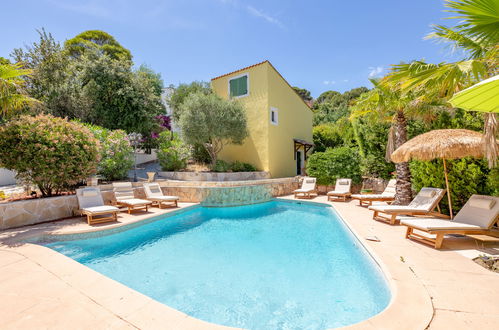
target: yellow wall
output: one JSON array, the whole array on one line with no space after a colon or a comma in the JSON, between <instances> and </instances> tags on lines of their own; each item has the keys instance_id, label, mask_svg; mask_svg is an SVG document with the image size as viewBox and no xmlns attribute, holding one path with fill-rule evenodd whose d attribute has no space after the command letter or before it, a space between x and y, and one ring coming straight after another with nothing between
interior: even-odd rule
<instances>
[{"instance_id":1,"label":"yellow wall","mask_svg":"<svg viewBox=\"0 0 499 330\"><path fill-rule=\"evenodd\" d=\"M237 99L242 103L246 110L249 134L242 145L226 145L219 156L220 159L231 162L236 160L252 164L260 170L269 171L268 146L268 121L262 120L265 116L265 111L268 107L268 66L264 64L255 67L216 79L211 81L212 88L219 96L228 99L228 83L230 79L248 73L249 89L249 95Z\"/></svg>"},{"instance_id":2,"label":"yellow wall","mask_svg":"<svg viewBox=\"0 0 499 330\"><path fill-rule=\"evenodd\" d=\"M296 161L294 157L294 138L312 142L312 111L272 67L269 71L269 106L267 118L270 118L270 107L278 108L278 125L269 125L269 140L270 172L272 177L286 177L296 175Z\"/></svg>"},{"instance_id":3,"label":"yellow wall","mask_svg":"<svg viewBox=\"0 0 499 330\"><path fill-rule=\"evenodd\" d=\"M269 63L264 63L211 81L213 90L222 97L228 98L228 81L232 78L249 73L249 95L242 97L238 99L246 109L247 113L249 136L241 146L233 145L225 146L220 155L220 159L231 162L236 160L253 164L260 170L269 171L272 177L286 177L296 175L296 161L294 157L294 138L312 142L312 112ZM278 108L278 125L271 125L270 120L270 107Z\"/></svg>"}]
</instances>

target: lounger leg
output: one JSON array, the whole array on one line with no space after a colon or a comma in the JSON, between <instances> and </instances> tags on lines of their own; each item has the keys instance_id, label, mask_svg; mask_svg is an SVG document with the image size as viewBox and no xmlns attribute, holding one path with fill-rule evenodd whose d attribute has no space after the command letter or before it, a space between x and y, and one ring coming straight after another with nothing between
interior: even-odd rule
<instances>
[{"instance_id":1,"label":"lounger leg","mask_svg":"<svg viewBox=\"0 0 499 330\"><path fill-rule=\"evenodd\" d=\"M87 214L87 223L90 225L92 221L92 216L89 214Z\"/></svg>"},{"instance_id":2,"label":"lounger leg","mask_svg":"<svg viewBox=\"0 0 499 330\"><path fill-rule=\"evenodd\" d=\"M373 214L373 218L375 221L378 216L378 211L375 210Z\"/></svg>"},{"instance_id":3,"label":"lounger leg","mask_svg":"<svg viewBox=\"0 0 499 330\"><path fill-rule=\"evenodd\" d=\"M128 206L128 214L131 214L131 208L132 207Z\"/></svg>"},{"instance_id":4,"label":"lounger leg","mask_svg":"<svg viewBox=\"0 0 499 330\"><path fill-rule=\"evenodd\" d=\"M145 207L145 211L148 212L148 204L146 204Z\"/></svg>"},{"instance_id":5,"label":"lounger leg","mask_svg":"<svg viewBox=\"0 0 499 330\"><path fill-rule=\"evenodd\" d=\"M408 227L407 226L407 230L406 233L405 238L409 238L411 236L413 229L414 228Z\"/></svg>"},{"instance_id":6,"label":"lounger leg","mask_svg":"<svg viewBox=\"0 0 499 330\"><path fill-rule=\"evenodd\" d=\"M444 237L444 233L438 233L436 236L435 243L435 247L436 249L440 249L442 246Z\"/></svg>"},{"instance_id":7,"label":"lounger leg","mask_svg":"<svg viewBox=\"0 0 499 330\"><path fill-rule=\"evenodd\" d=\"M175 200L175 207L178 207L178 202L179 201Z\"/></svg>"},{"instance_id":8,"label":"lounger leg","mask_svg":"<svg viewBox=\"0 0 499 330\"><path fill-rule=\"evenodd\" d=\"M397 220L397 214L392 214L391 217L390 223L391 225L395 225Z\"/></svg>"}]
</instances>

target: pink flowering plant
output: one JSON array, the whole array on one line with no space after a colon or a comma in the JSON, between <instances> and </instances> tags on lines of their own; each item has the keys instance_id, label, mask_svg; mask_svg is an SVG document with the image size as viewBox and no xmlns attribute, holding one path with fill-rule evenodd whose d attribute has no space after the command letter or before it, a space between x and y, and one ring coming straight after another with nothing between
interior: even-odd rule
<instances>
[{"instance_id":1,"label":"pink flowering plant","mask_svg":"<svg viewBox=\"0 0 499 330\"><path fill-rule=\"evenodd\" d=\"M97 173L105 179L109 181L119 180L127 178L129 170L132 168L134 160L133 148L124 130L111 130L95 125L85 124L92 132L95 137L100 141L100 160L98 164L98 169Z\"/></svg>"},{"instance_id":2,"label":"pink flowering plant","mask_svg":"<svg viewBox=\"0 0 499 330\"><path fill-rule=\"evenodd\" d=\"M29 116L22 116L7 123L0 127L0 166L17 172L17 177L22 180L37 185L44 197L60 194L64 191L69 190L84 179L96 173L99 156L99 141L95 139L89 130L80 124L49 115L39 115L35 117Z\"/></svg>"},{"instance_id":3,"label":"pink flowering plant","mask_svg":"<svg viewBox=\"0 0 499 330\"><path fill-rule=\"evenodd\" d=\"M157 151L158 160L163 171L177 171L186 168L189 158L191 154L191 148L180 139L177 134L167 131L163 131L159 136L159 147Z\"/></svg>"}]
</instances>

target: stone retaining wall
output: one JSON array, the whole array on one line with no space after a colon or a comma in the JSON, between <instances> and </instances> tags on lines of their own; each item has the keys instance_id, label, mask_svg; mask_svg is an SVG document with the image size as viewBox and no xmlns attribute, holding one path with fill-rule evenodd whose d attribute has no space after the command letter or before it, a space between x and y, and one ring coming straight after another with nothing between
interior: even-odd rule
<instances>
[{"instance_id":1,"label":"stone retaining wall","mask_svg":"<svg viewBox=\"0 0 499 330\"><path fill-rule=\"evenodd\" d=\"M161 171L157 173L161 177L169 180L192 181L198 182L199 181L238 181L255 180L270 179L270 174L264 171L250 172L236 172L228 173L206 172L167 172Z\"/></svg>"},{"instance_id":2,"label":"stone retaining wall","mask_svg":"<svg viewBox=\"0 0 499 330\"><path fill-rule=\"evenodd\" d=\"M212 182L207 181L199 182L164 181L159 182L164 194L179 196L181 202L200 202L207 206L230 206L256 203L265 201L273 197L291 194L298 186L298 178L274 179L242 181ZM78 203L75 195L70 195L10 202L0 204L0 230L65 218L74 216L78 208ZM111 185L99 185L105 204L113 204L115 200ZM135 198L146 198L141 182L132 183L135 189Z\"/></svg>"}]
</instances>

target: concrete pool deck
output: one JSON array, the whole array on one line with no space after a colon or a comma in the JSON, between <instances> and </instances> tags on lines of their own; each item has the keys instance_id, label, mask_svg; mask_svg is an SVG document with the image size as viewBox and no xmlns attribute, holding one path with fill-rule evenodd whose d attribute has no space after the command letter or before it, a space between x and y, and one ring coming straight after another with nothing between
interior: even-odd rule
<instances>
[{"instance_id":1,"label":"concrete pool deck","mask_svg":"<svg viewBox=\"0 0 499 330\"><path fill-rule=\"evenodd\" d=\"M107 328L112 329L231 329L198 320L162 304L96 272L48 248L33 244L22 244L17 242L28 237L45 233L66 234L107 229L139 221L174 210L152 208L150 213L120 214L119 222L90 227L80 218L29 226L0 232L0 317L2 329L69 329ZM465 329L495 329L499 323L499 275L481 267L462 254L476 253L474 240L458 238L446 240L441 251L404 238L405 227L388 225L371 219L372 212L364 208L357 206L357 202L333 202L335 208L379 262L385 270L393 291L394 297L389 307L373 318L346 328L357 329ZM365 241L366 236L377 236L381 242ZM319 196L311 201L327 203L325 196ZM181 203L179 207L184 208L193 204Z\"/></svg>"}]
</instances>

